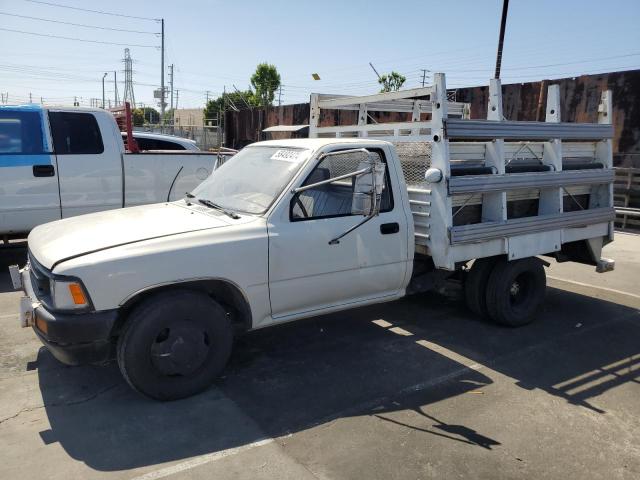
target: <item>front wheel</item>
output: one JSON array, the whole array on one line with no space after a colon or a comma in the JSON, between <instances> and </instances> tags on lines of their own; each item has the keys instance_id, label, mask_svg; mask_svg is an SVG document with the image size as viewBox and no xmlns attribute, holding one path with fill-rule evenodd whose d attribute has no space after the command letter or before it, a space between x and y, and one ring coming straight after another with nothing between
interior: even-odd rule
<instances>
[{"instance_id":1,"label":"front wheel","mask_svg":"<svg viewBox=\"0 0 640 480\"><path fill-rule=\"evenodd\" d=\"M126 381L137 391L149 397L159 400L173 400L190 396L208 388L226 365L232 349L233 337L232 326L223 308L216 302L203 293L185 290L157 294L145 300L132 311L118 341L117 350L118 365Z\"/></svg>"},{"instance_id":2,"label":"front wheel","mask_svg":"<svg viewBox=\"0 0 640 480\"><path fill-rule=\"evenodd\" d=\"M486 293L486 306L490 317L499 324L515 327L525 325L533 321L538 310L543 302L546 290L546 277L543 264L539 259L531 257L513 261L502 259L496 263L488 279Z\"/></svg>"}]
</instances>

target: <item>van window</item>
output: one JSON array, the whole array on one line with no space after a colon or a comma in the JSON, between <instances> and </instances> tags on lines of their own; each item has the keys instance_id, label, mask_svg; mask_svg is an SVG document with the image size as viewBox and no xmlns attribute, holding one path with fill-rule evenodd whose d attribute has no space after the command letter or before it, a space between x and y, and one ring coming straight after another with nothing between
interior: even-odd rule
<instances>
[{"instance_id":1,"label":"van window","mask_svg":"<svg viewBox=\"0 0 640 480\"><path fill-rule=\"evenodd\" d=\"M44 153L42 125L40 113L36 111L16 111L0 110L0 154L39 154Z\"/></svg>"},{"instance_id":2,"label":"van window","mask_svg":"<svg viewBox=\"0 0 640 480\"><path fill-rule=\"evenodd\" d=\"M104 149L102 138L95 116L90 113L60 112L50 112L49 117L55 153L59 155L78 154L99 154L103 153Z\"/></svg>"}]
</instances>

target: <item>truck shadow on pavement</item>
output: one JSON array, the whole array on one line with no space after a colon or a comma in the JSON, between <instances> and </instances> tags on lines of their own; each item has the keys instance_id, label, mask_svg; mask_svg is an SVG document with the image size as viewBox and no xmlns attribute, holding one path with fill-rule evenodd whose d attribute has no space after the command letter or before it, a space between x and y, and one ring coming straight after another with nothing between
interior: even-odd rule
<instances>
[{"instance_id":1,"label":"truck shadow on pavement","mask_svg":"<svg viewBox=\"0 0 640 480\"><path fill-rule=\"evenodd\" d=\"M103 367L63 367L42 348L37 359L40 387L51 429L40 432L44 444L58 442L70 456L99 471L111 471L148 466L216 452L298 432L342 418L368 416L425 433L425 438L441 438L490 450L502 443L455 421L429 412L429 405L468 393L477 393L494 382L491 377L502 374L512 378L525 390L540 389L583 408L604 412L597 404L597 396L625 382L638 382L640 317L637 310L551 288L537 323L518 329L501 328L474 318L464 308L458 295L424 295L258 331L239 339L228 370L215 387L200 395L177 402L159 403L142 398L127 387L114 364ZM420 414L421 424L411 425L393 413L410 410Z\"/></svg>"}]
</instances>

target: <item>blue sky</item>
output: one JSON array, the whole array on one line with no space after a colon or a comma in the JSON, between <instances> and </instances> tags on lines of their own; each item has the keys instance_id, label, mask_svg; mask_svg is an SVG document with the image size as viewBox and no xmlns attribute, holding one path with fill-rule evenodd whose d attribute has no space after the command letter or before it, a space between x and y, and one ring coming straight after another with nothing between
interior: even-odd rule
<instances>
[{"instance_id":1,"label":"blue sky","mask_svg":"<svg viewBox=\"0 0 640 480\"><path fill-rule=\"evenodd\" d=\"M135 97L138 103L154 104L152 92L160 84L160 56L157 18L165 18L166 40L166 64L175 64L175 87L179 92L179 107L202 107L208 90L211 98L234 86L244 90L257 63L267 61L276 65L283 79L283 103L306 102L310 92L360 94L378 91L375 75L367 63L372 62L381 74L396 69L407 77L406 87L419 86L423 69L446 72L448 87L484 85L493 74L502 0L398 1L281 1L127 0L94 1L70 0L49 0L45 3L25 0L0 0L0 43L3 47L0 63L0 92L9 94L10 103L28 101L30 91L34 100L55 103L71 103L75 95L84 102L102 96L101 77L107 71L107 98L113 98L113 71L117 69L120 82L124 79L122 59L125 45L100 44L32 35L18 31L129 45L134 62ZM510 0L503 61L503 84L600 72L640 68L640 0ZM148 33L121 32L56 23L27 17ZM54 5L76 7L151 19L132 18L81 11ZM315 71L322 77L318 82L310 77Z\"/></svg>"}]
</instances>

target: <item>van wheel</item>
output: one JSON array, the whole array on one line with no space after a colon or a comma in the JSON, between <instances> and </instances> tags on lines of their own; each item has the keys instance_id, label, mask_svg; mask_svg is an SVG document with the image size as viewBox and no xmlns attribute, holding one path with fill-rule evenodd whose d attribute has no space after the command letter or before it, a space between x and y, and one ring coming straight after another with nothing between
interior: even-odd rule
<instances>
[{"instance_id":1,"label":"van wheel","mask_svg":"<svg viewBox=\"0 0 640 480\"><path fill-rule=\"evenodd\" d=\"M539 259L533 257L508 262L506 259L497 262L489 277L487 286L486 303L489 315L494 321L500 324L514 327L526 325L534 320L536 314L544 299L546 288L546 277L543 264Z\"/></svg>"},{"instance_id":2,"label":"van wheel","mask_svg":"<svg viewBox=\"0 0 640 480\"><path fill-rule=\"evenodd\" d=\"M142 394L157 400L173 400L191 396L209 387L225 367L231 352L233 340L232 326L223 308L205 294L187 290L179 290L155 295L145 300L131 312L118 341L117 348L117 359L120 370L129 385Z\"/></svg>"},{"instance_id":3,"label":"van wheel","mask_svg":"<svg viewBox=\"0 0 640 480\"><path fill-rule=\"evenodd\" d=\"M475 314L484 318L489 317L486 302L486 294L487 282L496 262L500 258L494 257L488 257L475 260L465 280L464 288L465 300L468 307Z\"/></svg>"}]
</instances>

